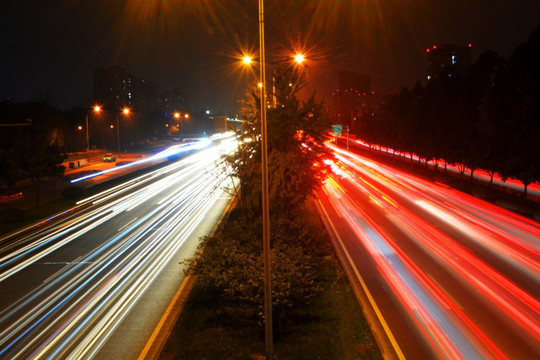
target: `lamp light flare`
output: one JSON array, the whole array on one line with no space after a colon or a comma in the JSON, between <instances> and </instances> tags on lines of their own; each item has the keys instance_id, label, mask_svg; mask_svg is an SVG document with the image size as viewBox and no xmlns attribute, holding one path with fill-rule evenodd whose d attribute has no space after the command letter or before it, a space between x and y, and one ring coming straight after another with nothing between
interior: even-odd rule
<instances>
[{"instance_id":1,"label":"lamp light flare","mask_svg":"<svg viewBox=\"0 0 540 360\"><path fill-rule=\"evenodd\" d=\"M245 56L242 58L242 62L247 65L250 65L252 61L252 58L249 56Z\"/></svg>"},{"instance_id":2,"label":"lamp light flare","mask_svg":"<svg viewBox=\"0 0 540 360\"><path fill-rule=\"evenodd\" d=\"M305 60L305 56L303 54L299 53L297 53L294 57L294 61L298 64L302 64Z\"/></svg>"}]
</instances>

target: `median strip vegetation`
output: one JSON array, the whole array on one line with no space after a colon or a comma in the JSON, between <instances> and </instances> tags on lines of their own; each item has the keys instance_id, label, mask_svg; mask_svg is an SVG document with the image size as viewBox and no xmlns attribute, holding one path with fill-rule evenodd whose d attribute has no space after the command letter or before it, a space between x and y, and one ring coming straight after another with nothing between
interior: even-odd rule
<instances>
[{"instance_id":1,"label":"median strip vegetation","mask_svg":"<svg viewBox=\"0 0 540 360\"><path fill-rule=\"evenodd\" d=\"M298 218L272 217L272 282L274 329L274 353L276 359L378 359L382 357L372 334L331 245L330 241L314 207L309 203L298 212ZM259 218L248 217L236 209L224 224L221 231L203 239L195 257L187 260L188 266L187 272L197 276L197 282L159 359L264 359L263 281L261 223Z\"/></svg>"},{"instance_id":2,"label":"median strip vegetation","mask_svg":"<svg viewBox=\"0 0 540 360\"><path fill-rule=\"evenodd\" d=\"M270 219L272 314L274 353L276 359L338 359L381 358L380 353L339 262L336 258L329 238L312 203L311 199L329 171L325 161L333 156L323 143L327 138L330 122L324 102L317 102L314 94L301 102L296 95L306 85L305 74L287 64L276 64L272 75L274 92L273 101L267 108L268 130L268 174ZM198 277L194 290L162 354L162 359L261 359L265 355L264 280L261 202L261 154L260 89L254 85L246 95L247 100L241 103L243 123L237 134L238 146L236 150L222 159L221 171L238 179L239 185L230 191L236 198L237 206L218 233L202 239L195 257L186 260L188 273Z\"/></svg>"}]
</instances>

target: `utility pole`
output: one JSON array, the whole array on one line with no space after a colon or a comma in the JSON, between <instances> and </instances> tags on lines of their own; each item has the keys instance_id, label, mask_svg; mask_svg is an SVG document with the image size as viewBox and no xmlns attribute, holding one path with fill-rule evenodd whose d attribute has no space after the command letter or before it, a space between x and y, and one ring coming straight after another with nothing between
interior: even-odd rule
<instances>
[{"instance_id":1,"label":"utility pole","mask_svg":"<svg viewBox=\"0 0 540 360\"><path fill-rule=\"evenodd\" d=\"M259 0L259 41L260 63L261 99L261 134L262 166L262 199L263 207L262 211L263 219L263 241L264 275L265 340L266 360L272 360L273 356L272 314L271 272L270 239L269 199L267 145L267 129L266 106L265 54L264 33L264 9L263 0Z\"/></svg>"}]
</instances>

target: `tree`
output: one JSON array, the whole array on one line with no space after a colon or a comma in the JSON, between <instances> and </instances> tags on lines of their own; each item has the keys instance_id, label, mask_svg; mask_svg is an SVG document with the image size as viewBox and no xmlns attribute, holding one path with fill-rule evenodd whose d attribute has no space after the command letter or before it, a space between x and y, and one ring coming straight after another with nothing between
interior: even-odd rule
<instances>
[{"instance_id":1,"label":"tree","mask_svg":"<svg viewBox=\"0 0 540 360\"><path fill-rule=\"evenodd\" d=\"M267 111L268 127L268 142L270 201L271 211L292 212L309 197L324 178L328 168L324 161L332 155L323 143L330 129L329 117L323 101L317 103L315 92L305 101L300 101L297 96L298 91L305 87L305 76L295 68L281 65L276 67L273 75L274 81L276 103L271 105ZM241 204L251 211L259 211L261 198L261 161L260 128L260 95L257 88L253 88L247 93L248 99L242 103L243 125L238 132L239 148L234 154L227 156L227 160L240 180Z\"/></svg>"},{"instance_id":2,"label":"tree","mask_svg":"<svg viewBox=\"0 0 540 360\"><path fill-rule=\"evenodd\" d=\"M272 238L271 256L272 260L272 293L273 315L279 328L288 311L307 302L321 291L317 281L316 268L323 246L318 234L311 234L299 216L293 216L324 179L327 166L323 161L331 155L323 143L326 135L330 130L330 124L324 102L317 102L314 94L305 101L300 101L296 95L305 85L304 75L292 67L278 66L273 74L276 102L268 105L269 192L272 218L270 222ZM216 306L229 299L248 306L262 319L264 279L263 254L260 210L261 206L261 166L260 103L259 89L253 87L248 92L247 100L242 103L243 125L237 133L239 146L236 152L225 156L225 163L232 168L231 172L240 180L239 195L243 216L229 220L218 234L203 239L194 258L187 260L189 266L186 272L198 275L200 283L212 297Z\"/></svg>"},{"instance_id":3,"label":"tree","mask_svg":"<svg viewBox=\"0 0 540 360\"><path fill-rule=\"evenodd\" d=\"M62 152L63 142L63 137L58 129L63 120L60 116L58 110L45 104L37 103L31 103L10 107L6 113L13 122L18 122L22 119L32 119L30 126L18 127L11 130L9 142L5 146L10 167L18 170L17 178L29 178L33 185L35 193L35 207L39 207L41 184L42 180L47 177L54 179L62 175L64 170L61 164L67 156Z\"/></svg>"},{"instance_id":4,"label":"tree","mask_svg":"<svg viewBox=\"0 0 540 360\"><path fill-rule=\"evenodd\" d=\"M484 97L481 112L484 128L488 130L497 152L497 157L496 171L504 178L516 178L524 184L524 192L526 196L528 184L540 180L540 146L538 140L540 136L540 84L540 31L540 27L532 32L527 42L516 48L505 66L498 70L493 85Z\"/></svg>"}]
</instances>

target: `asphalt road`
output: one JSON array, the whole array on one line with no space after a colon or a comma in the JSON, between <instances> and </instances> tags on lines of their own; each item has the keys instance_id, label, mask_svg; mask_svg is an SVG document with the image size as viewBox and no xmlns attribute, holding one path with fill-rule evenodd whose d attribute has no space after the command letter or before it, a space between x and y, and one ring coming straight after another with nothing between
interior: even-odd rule
<instances>
[{"instance_id":1,"label":"asphalt road","mask_svg":"<svg viewBox=\"0 0 540 360\"><path fill-rule=\"evenodd\" d=\"M210 233L231 199L223 189L229 185L230 178L214 170L220 154L231 146L223 141L221 145L211 146L161 168L79 202L78 207L57 218L50 224L46 223L7 238L0 239L0 358L137 359L183 279L181 261L193 255L200 236Z\"/></svg>"},{"instance_id":2,"label":"asphalt road","mask_svg":"<svg viewBox=\"0 0 540 360\"><path fill-rule=\"evenodd\" d=\"M366 158L334 147L337 157L333 173L319 194L319 209L333 237L337 249L364 306L370 308L371 322L375 322L381 346L391 358L432 359L540 359L540 224L442 185L426 181Z\"/></svg>"}]
</instances>

